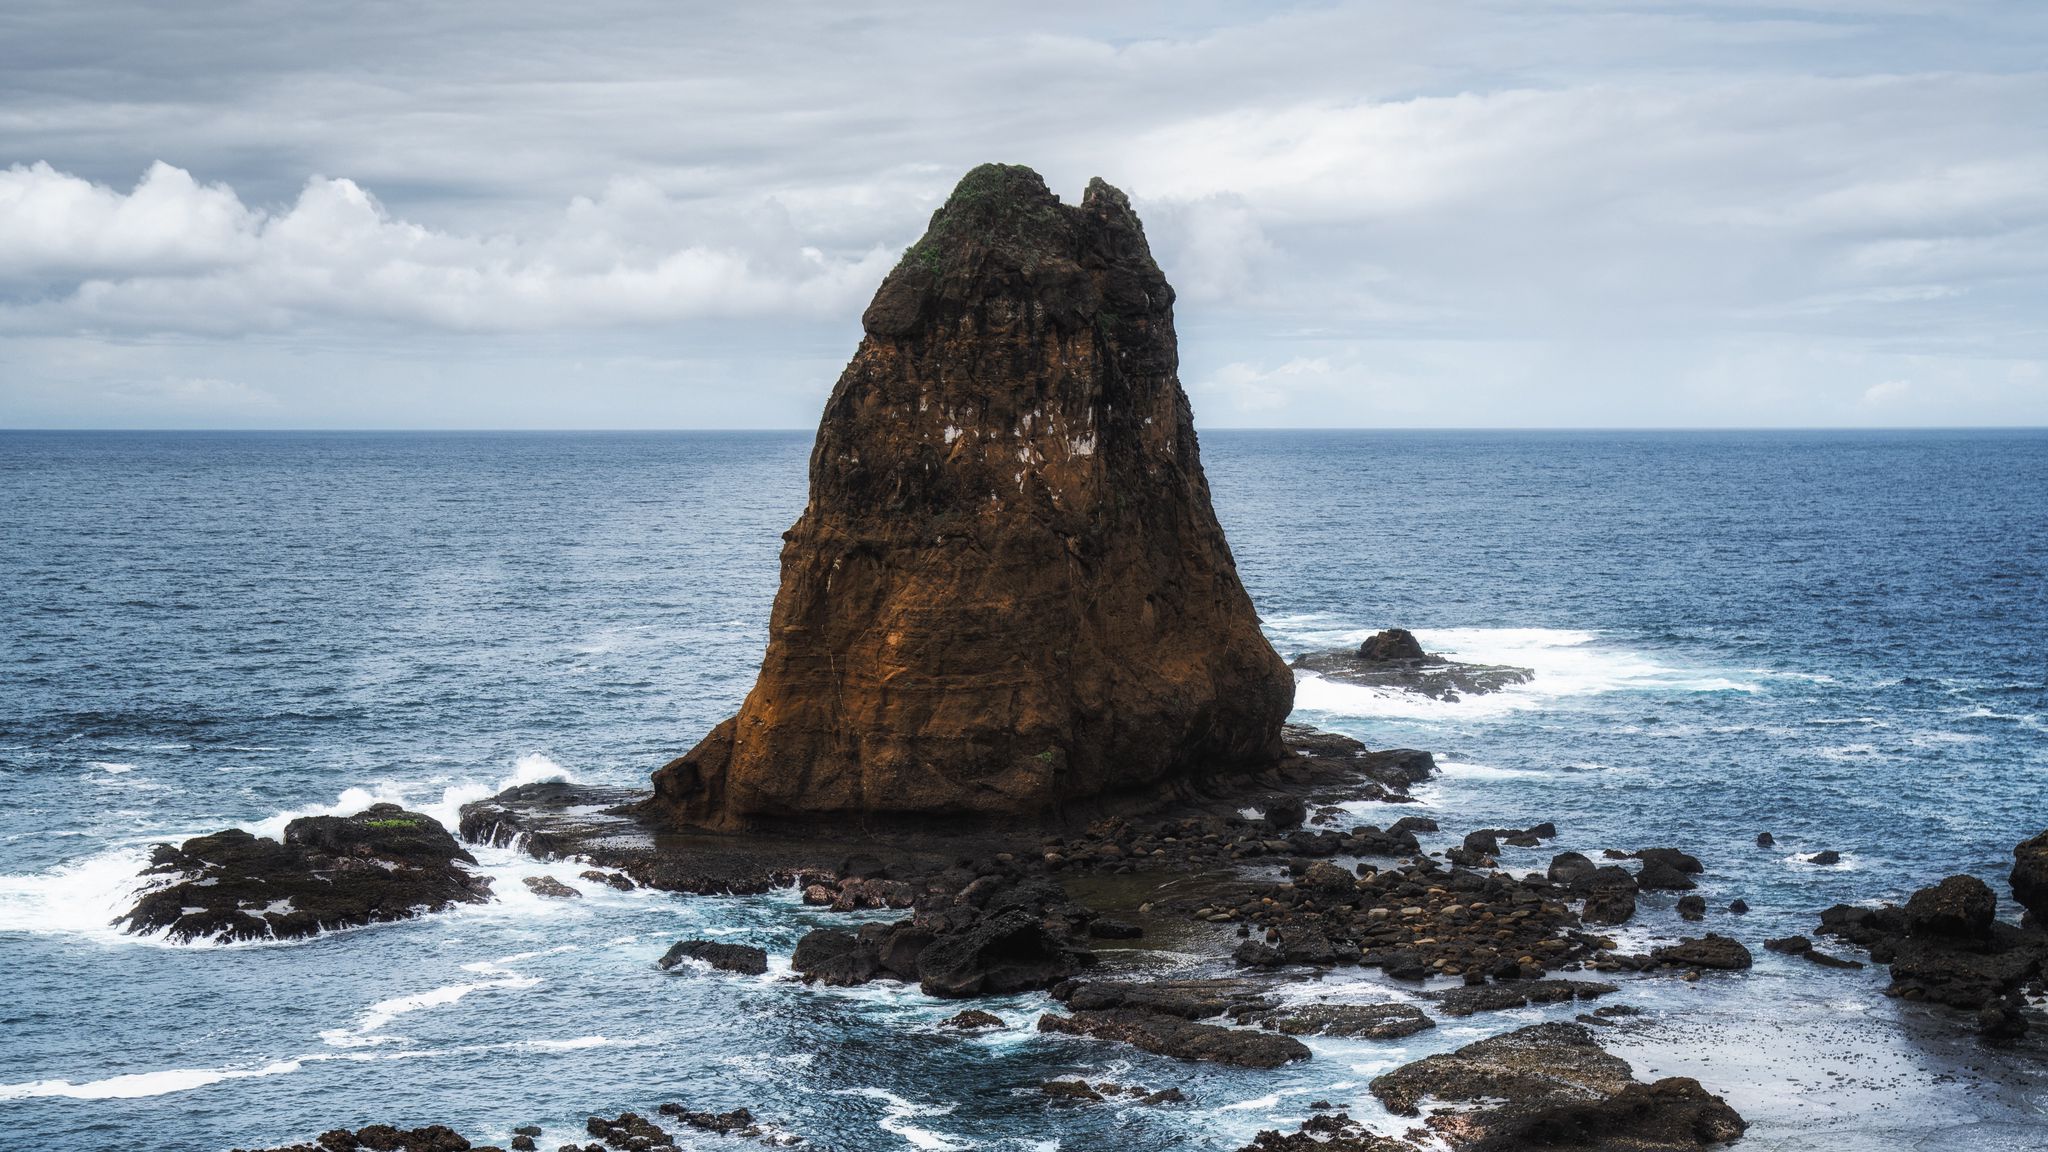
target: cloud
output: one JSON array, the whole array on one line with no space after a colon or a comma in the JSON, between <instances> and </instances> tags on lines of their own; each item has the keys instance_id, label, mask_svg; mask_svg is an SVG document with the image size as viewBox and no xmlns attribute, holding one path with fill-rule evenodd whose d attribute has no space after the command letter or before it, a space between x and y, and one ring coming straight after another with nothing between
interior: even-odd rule
<instances>
[{"instance_id":1,"label":"cloud","mask_svg":"<svg viewBox=\"0 0 2048 1152\"><path fill-rule=\"evenodd\" d=\"M0 43L0 188L0 421L118 419L112 384L161 374L246 381L277 396L277 417L380 425L389 412L496 412L516 424L573 410L548 388L587 363L634 375L602 420L649 418L805 422L796 377L846 358L866 296L965 168L990 159L1032 164L1069 197L1098 174L1131 192L1178 297L1183 359L1203 416L1269 423L1829 423L1956 411L1977 422L2048 422L2048 197L2048 68L2048 7L1879 0L1643 4L1622 0L1337 0L1297 3L930 5L885 0L855 9L649 4L643 0L427 6L399 25L357 7L284 1L269 8L17 0ZM309 383L395 373L410 387L394 397ZM1911 397L1880 410L1861 401L1872 380L1912 379ZM666 384L647 364L717 364Z\"/></svg>"},{"instance_id":2,"label":"cloud","mask_svg":"<svg viewBox=\"0 0 2048 1152\"><path fill-rule=\"evenodd\" d=\"M152 407L179 409L205 413L223 410L270 409L278 403L277 398L267 390L238 381L217 378L172 376L157 379L123 382L110 389L111 398L121 402L133 402Z\"/></svg>"},{"instance_id":3,"label":"cloud","mask_svg":"<svg viewBox=\"0 0 2048 1152\"><path fill-rule=\"evenodd\" d=\"M202 185L181 169L159 162L125 195L39 163L0 173L0 262L8 281L33 290L0 308L0 322L19 329L70 326L112 331L171 331L226 334L324 321L351 321L471 331L661 323L693 318L791 314L824 317L856 310L896 257L879 244L854 257L834 257L805 242L797 226L773 204L720 220L692 210L639 181L616 181L598 198L575 198L547 228L534 235L474 235L436 230L395 217L372 194L348 178L312 177L289 207L273 213L248 207L226 185Z\"/></svg>"},{"instance_id":4,"label":"cloud","mask_svg":"<svg viewBox=\"0 0 2048 1152\"><path fill-rule=\"evenodd\" d=\"M1862 394L1862 401L1865 405L1876 406L1887 404L1903 398L1911 389L1911 382L1901 379L1885 380L1872 386Z\"/></svg>"},{"instance_id":5,"label":"cloud","mask_svg":"<svg viewBox=\"0 0 2048 1152\"><path fill-rule=\"evenodd\" d=\"M1238 413L1273 412L1284 408L1303 392L1329 383L1332 377L1331 363L1325 358L1294 358L1272 369L1241 361L1225 364L1203 379L1192 384L1190 389L1198 395L1206 394L1222 401Z\"/></svg>"}]
</instances>

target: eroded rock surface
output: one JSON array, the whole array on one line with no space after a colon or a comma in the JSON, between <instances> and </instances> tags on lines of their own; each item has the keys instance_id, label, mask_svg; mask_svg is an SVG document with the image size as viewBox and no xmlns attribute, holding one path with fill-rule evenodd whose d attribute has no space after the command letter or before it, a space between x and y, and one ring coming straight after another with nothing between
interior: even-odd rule
<instances>
[{"instance_id":1,"label":"eroded rock surface","mask_svg":"<svg viewBox=\"0 0 2048 1152\"><path fill-rule=\"evenodd\" d=\"M1131 1009L1075 1012L1065 1017L1048 1013L1037 1022L1041 1032L1070 1034L1123 1042L1153 1054L1253 1068L1276 1068L1311 1056L1307 1047L1291 1037L1267 1032L1193 1022L1174 1016Z\"/></svg>"},{"instance_id":2,"label":"eroded rock surface","mask_svg":"<svg viewBox=\"0 0 2048 1152\"><path fill-rule=\"evenodd\" d=\"M1747 1125L1731 1107L1690 1079L1673 1077L1646 1084L1635 1080L1628 1063L1602 1049L1583 1025L1547 1022L1476 1042L1452 1052L1430 1056L1372 1080L1371 1092L1396 1114L1416 1116L1426 1101L1440 1106L1424 1121L1428 1130L1456 1150L1501 1150L1537 1147L1585 1152L1688 1152L1739 1139Z\"/></svg>"},{"instance_id":3,"label":"eroded rock surface","mask_svg":"<svg viewBox=\"0 0 2048 1152\"><path fill-rule=\"evenodd\" d=\"M1178 382L1171 289L1150 256L1143 229L1122 192L1095 180L1078 206L1063 205L1029 169L988 164L969 173L880 289L864 316L865 337L828 401L811 460L810 503L788 534L763 668L740 712L655 775L654 810L675 823L720 828L859 820L1044 817L1068 802L1282 760L1280 725L1292 706L1293 677L1263 636L1211 506L1187 399Z\"/></svg>"},{"instance_id":4,"label":"eroded rock surface","mask_svg":"<svg viewBox=\"0 0 2048 1152\"><path fill-rule=\"evenodd\" d=\"M465 903L487 902L491 883L462 866L476 862L434 818L390 804L377 804L355 815L303 817L287 824L281 842L234 829L156 847L144 876L156 882L120 921L130 933L167 932L172 939L229 941L310 936L323 931L403 919Z\"/></svg>"}]
</instances>

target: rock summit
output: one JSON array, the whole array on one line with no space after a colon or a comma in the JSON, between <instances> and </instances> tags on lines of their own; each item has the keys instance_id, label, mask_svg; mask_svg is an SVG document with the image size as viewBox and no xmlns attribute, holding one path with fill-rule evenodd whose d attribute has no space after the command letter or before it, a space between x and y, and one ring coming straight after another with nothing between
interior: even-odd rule
<instances>
[{"instance_id":1,"label":"rock summit","mask_svg":"<svg viewBox=\"0 0 2048 1152\"><path fill-rule=\"evenodd\" d=\"M725 829L764 825L1046 818L1076 800L1148 789L1203 774L1269 766L1285 757L1280 728L1292 705L1293 675L1264 637L1211 504L1187 398L1178 381L1172 290L1152 258L1140 223L1123 192L1094 179L1077 207L1063 204L1030 168L988 164L970 171L882 285L863 316L865 336L828 400L810 462L809 504L785 540L764 665L740 711L655 775L654 812L675 823Z\"/></svg>"}]
</instances>

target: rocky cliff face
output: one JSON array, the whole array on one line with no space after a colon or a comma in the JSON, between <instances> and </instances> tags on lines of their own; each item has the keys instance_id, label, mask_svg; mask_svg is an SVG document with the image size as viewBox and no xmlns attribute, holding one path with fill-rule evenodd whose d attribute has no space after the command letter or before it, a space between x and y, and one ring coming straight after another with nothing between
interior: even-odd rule
<instances>
[{"instance_id":1,"label":"rocky cliff face","mask_svg":"<svg viewBox=\"0 0 2048 1152\"><path fill-rule=\"evenodd\" d=\"M1121 191L1093 180L1079 207L1062 204L1029 168L989 165L969 172L866 309L863 342L829 398L810 463L810 502L786 540L764 667L740 712L655 776L654 809L676 822L726 828L781 821L1052 815L1065 802L1203 773L1267 765L1283 757L1279 727L1292 706L1293 677L1262 635L1213 510L1177 365L1171 289L1151 257L1141 225Z\"/></svg>"}]
</instances>

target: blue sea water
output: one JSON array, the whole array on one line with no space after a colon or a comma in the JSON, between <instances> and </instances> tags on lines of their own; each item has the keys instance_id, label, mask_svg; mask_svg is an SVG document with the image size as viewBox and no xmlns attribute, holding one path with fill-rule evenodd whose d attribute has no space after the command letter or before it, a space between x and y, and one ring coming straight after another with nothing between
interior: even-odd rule
<instances>
[{"instance_id":1,"label":"blue sea water","mask_svg":"<svg viewBox=\"0 0 2048 1152\"><path fill-rule=\"evenodd\" d=\"M1042 996L996 1002L1014 1028L972 1039L933 1027L956 1007L895 986L817 990L782 980L795 938L831 918L782 893L736 900L615 892L578 882L575 867L479 850L502 898L491 905L293 944L177 947L111 929L150 843L237 825L275 833L290 816L396 799L449 818L459 804L525 778L634 784L732 710L751 683L775 586L779 535L803 507L808 434L461 434L0 433L0 1034L0 1147L224 1149L302 1139L338 1124L448 1122L478 1140L541 1123L543 1148L581 1137L583 1117L674 1100L719 1110L742 1106L823 1148L1235 1148L1261 1127L1294 1128L1319 1097L1398 1131L1362 1087L1378 1071L1569 1007L1455 1021L1399 1043L1313 1039L1316 1060L1275 1073L1200 1067L1031 1030ZM1207 433L1202 447L1218 510L1271 638L1289 656L1407 625L1434 651L1536 669L1527 687L1449 704L1306 679L1296 719L1437 754L1445 774L1421 792L1451 842L1471 827L1555 820L1557 844L1505 858L1518 871L1562 850L1677 845L1703 858L1713 927L1749 941L1811 929L1822 906L1891 898L1959 870L2004 887L2012 844L2048 825L2048 433ZM2038 1147L2048 1126L2048 1073L2038 1051L1980 1053L1949 1023L1883 998L1881 972L1829 973L1762 952L1754 972L1701 980L1633 979L1621 996L1650 1010L1647 1023L1611 1038L1642 1075L1695 1074L1755 1122L1746 1146L1763 1148ZM661 974L651 963L675 938L712 934L762 943L779 957L766 979ZM1034 1086L1068 1073L1183 1089L1190 1103L1166 1108L1050 1106ZM1301 994L1373 1000L1411 995L1370 974L1343 973ZM1694 930L1654 899L1625 934L1632 946ZM517 878L546 873L587 889L577 902L531 897ZM1824 847L1844 854L1833 868L1800 859ZM1717 911L1739 895L1756 910L1741 919Z\"/></svg>"}]
</instances>

